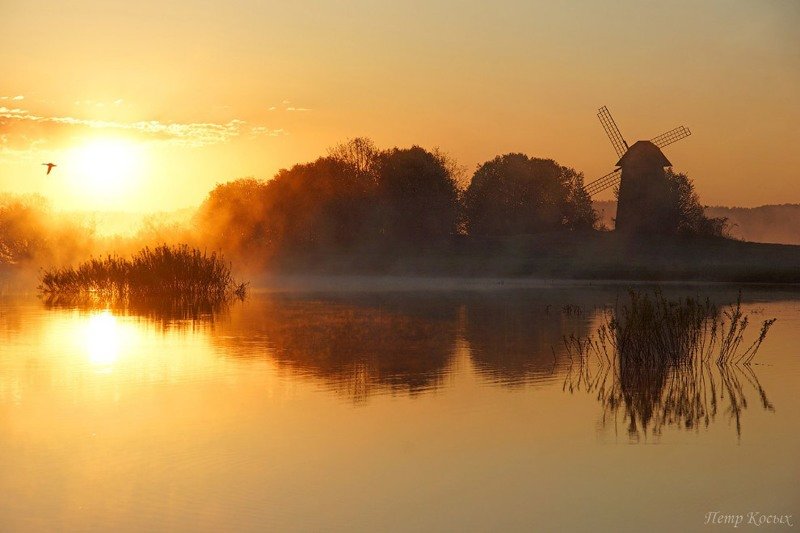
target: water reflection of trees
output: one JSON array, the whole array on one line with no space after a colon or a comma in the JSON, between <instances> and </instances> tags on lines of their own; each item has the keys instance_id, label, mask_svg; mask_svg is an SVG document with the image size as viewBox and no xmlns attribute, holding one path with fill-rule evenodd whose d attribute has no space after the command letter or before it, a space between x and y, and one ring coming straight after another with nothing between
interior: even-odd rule
<instances>
[{"instance_id":1,"label":"water reflection of trees","mask_svg":"<svg viewBox=\"0 0 800 533\"><path fill-rule=\"evenodd\" d=\"M562 350L558 349L565 331L587 332L590 319L596 302L572 294L530 293L522 296L501 292L474 296L468 299L464 335L470 348L470 356L478 372L494 382L510 385L539 380L554 376L555 368L563 356ZM564 302L581 302L581 305Z\"/></svg>"},{"instance_id":2,"label":"water reflection of trees","mask_svg":"<svg viewBox=\"0 0 800 533\"><path fill-rule=\"evenodd\" d=\"M468 308L465 332L465 337L469 345L471 357L477 371L493 381L509 384L520 383L529 378L534 379L538 376L552 375L554 368L554 357L550 349L562 335L562 317L559 312L547 313L544 307L492 300L493 301L474 302Z\"/></svg>"},{"instance_id":3,"label":"water reflection of trees","mask_svg":"<svg viewBox=\"0 0 800 533\"><path fill-rule=\"evenodd\" d=\"M223 346L228 354L247 358L268 356L282 368L301 375L308 375L322 380L330 387L358 401L364 401L376 388L414 394L440 385L452 361L455 349L457 332L456 308L452 303L425 299L399 299L384 295L357 299L269 297L255 299L228 324L226 334L214 336L214 340Z\"/></svg>"},{"instance_id":4,"label":"water reflection of trees","mask_svg":"<svg viewBox=\"0 0 800 533\"><path fill-rule=\"evenodd\" d=\"M233 312L231 318L213 338L229 354L241 357L268 357L284 369L321 380L328 386L359 401L380 390L415 393L439 387L453 367L459 339L466 341L464 353L483 377L495 383L514 385L554 375L554 361L563 364L563 350L555 354L550 346L567 331L581 331L587 327L594 302L587 300L585 306L564 306L565 296L548 292L546 297L540 294L487 291L483 293L445 293L433 294L385 293L356 296L256 296L244 307Z\"/></svg>"}]
</instances>

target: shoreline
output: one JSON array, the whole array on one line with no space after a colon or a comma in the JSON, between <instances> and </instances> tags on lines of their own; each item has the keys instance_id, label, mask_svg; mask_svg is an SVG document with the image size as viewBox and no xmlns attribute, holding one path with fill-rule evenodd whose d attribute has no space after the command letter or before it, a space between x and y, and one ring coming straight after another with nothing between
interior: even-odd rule
<instances>
[{"instance_id":1,"label":"shoreline","mask_svg":"<svg viewBox=\"0 0 800 533\"><path fill-rule=\"evenodd\" d=\"M302 252L283 255L268 268L235 268L253 258L223 258L233 264L234 278L249 282L250 289L264 292L376 290L385 291L410 290L452 290L525 289L603 285L608 286L660 285L665 286L733 286L795 290L800 288L800 246L749 242L726 239L672 238L630 239L611 232L526 235L498 238L460 238L433 248ZM42 265L30 263L26 265L0 265L0 292L37 292Z\"/></svg>"}]
</instances>

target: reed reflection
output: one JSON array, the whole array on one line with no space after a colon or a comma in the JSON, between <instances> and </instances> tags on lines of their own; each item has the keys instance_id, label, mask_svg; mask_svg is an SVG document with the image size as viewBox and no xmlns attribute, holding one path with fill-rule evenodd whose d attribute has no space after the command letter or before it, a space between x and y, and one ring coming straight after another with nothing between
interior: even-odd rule
<instances>
[{"instance_id":1,"label":"reed reflection","mask_svg":"<svg viewBox=\"0 0 800 533\"><path fill-rule=\"evenodd\" d=\"M616 425L621 419L630 438L634 440L660 435L669 426L690 430L709 426L723 412L735 425L737 436L741 436L743 411L748 407L747 394L755 391L764 410L775 411L750 364L775 320L765 320L757 337L749 344L743 341L750 318L741 310L741 301L722 309L711 303L691 298L671 302L656 290L653 297L631 290L630 302L607 310L595 335L583 338L573 335L564 340L571 363L564 378L564 389L570 392L584 391L595 396L602 407L601 426Z\"/></svg>"},{"instance_id":2,"label":"reed reflection","mask_svg":"<svg viewBox=\"0 0 800 533\"><path fill-rule=\"evenodd\" d=\"M58 295L48 295L41 299L47 310L78 310L85 313L107 312L115 316L130 316L144 319L165 329L175 328L179 329L191 326L209 325L228 313L230 306L238 304L202 299L163 298L122 299L83 295L77 297Z\"/></svg>"},{"instance_id":3,"label":"reed reflection","mask_svg":"<svg viewBox=\"0 0 800 533\"><path fill-rule=\"evenodd\" d=\"M601 424L604 428L622 421L630 438L637 441L650 435L659 437L667 427L690 430L709 427L721 412L735 425L737 436L742 436L742 413L748 406L747 394L755 392L762 408L769 411L775 410L752 368L746 365L721 365L704 363L694 366L655 365L643 367L620 362L619 367L600 362L596 367L583 359L568 368L563 387L570 392L584 391L595 395L602 408Z\"/></svg>"}]
</instances>

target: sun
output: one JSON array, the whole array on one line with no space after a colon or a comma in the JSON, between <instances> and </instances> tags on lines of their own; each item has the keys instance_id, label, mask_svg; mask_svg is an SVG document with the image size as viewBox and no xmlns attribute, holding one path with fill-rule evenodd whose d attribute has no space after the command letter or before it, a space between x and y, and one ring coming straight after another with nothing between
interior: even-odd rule
<instances>
[{"instance_id":1,"label":"sun","mask_svg":"<svg viewBox=\"0 0 800 533\"><path fill-rule=\"evenodd\" d=\"M135 183L137 177L141 175L144 154L141 146L129 140L116 138L101 138L91 140L75 148L71 153L66 167L84 194L100 199L118 197L127 194Z\"/></svg>"}]
</instances>

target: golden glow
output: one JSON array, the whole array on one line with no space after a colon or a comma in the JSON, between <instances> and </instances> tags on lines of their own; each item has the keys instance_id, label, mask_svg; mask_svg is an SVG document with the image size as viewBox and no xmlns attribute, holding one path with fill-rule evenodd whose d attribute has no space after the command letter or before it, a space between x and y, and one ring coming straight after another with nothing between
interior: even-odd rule
<instances>
[{"instance_id":1,"label":"golden glow","mask_svg":"<svg viewBox=\"0 0 800 533\"><path fill-rule=\"evenodd\" d=\"M664 150L671 163L694 178L702 203L749 206L799 201L796 182L800 151L786 148L800 144L798 42L799 2L618 2L619 9L608 9L607 2L501 2L491 8L475 0L423 2L414 10L400 9L396 2L381 2L344 17L337 2L315 2L313 23L304 2L206 2L200 15L195 1L129 2L124 9L109 9L103 1L33 2L3 1L2 50L25 50L24 54L5 53L0 84L0 192L41 193L63 209L169 210L198 205L217 183L248 176L270 179L278 170L325 155L327 147L356 136L371 137L379 147L439 146L469 169L502 153L522 152L582 170L588 182L609 172L617 159L594 113L607 104L628 142L650 138L682 124L693 130L693 136ZM126 137L125 148L103 148L104 140L75 149L73 142L94 137ZM73 177L63 153L71 150L89 167L88 178ZM153 166L138 173L131 153L144 149ZM58 165L49 176L40 164L52 161ZM98 185L110 198L85 189ZM344 33L347 43L332 47ZM394 38L402 26L404 39Z\"/></svg>"},{"instance_id":2,"label":"golden glow","mask_svg":"<svg viewBox=\"0 0 800 533\"><path fill-rule=\"evenodd\" d=\"M124 331L118 323L116 318L107 310L101 313L95 314L89 318L84 331L87 356L90 362L94 365L105 367L113 365L119 358L122 346Z\"/></svg>"},{"instance_id":3,"label":"golden glow","mask_svg":"<svg viewBox=\"0 0 800 533\"><path fill-rule=\"evenodd\" d=\"M96 199L106 199L121 196L130 192L143 170L144 151L140 145L124 139L102 138L89 141L72 150L67 159L64 169L74 181L73 185L78 188L83 195Z\"/></svg>"}]
</instances>

